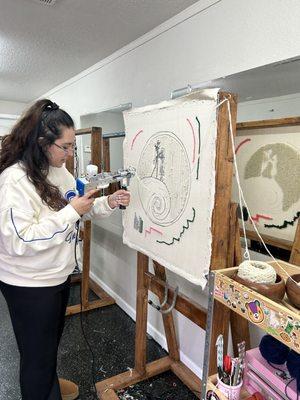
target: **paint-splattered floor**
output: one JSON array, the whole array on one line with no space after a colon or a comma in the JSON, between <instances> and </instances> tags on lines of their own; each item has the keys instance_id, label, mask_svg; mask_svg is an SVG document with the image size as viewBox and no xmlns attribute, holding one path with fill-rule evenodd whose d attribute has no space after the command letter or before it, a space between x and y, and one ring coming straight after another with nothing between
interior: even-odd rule
<instances>
[{"instance_id":1,"label":"paint-splattered floor","mask_svg":"<svg viewBox=\"0 0 300 400\"><path fill-rule=\"evenodd\" d=\"M134 347L135 325L132 319L117 306L113 305L84 314L81 321L79 314L67 318L58 358L58 368L59 376L75 381L80 387L80 400L96 400L94 389L93 380L98 381L125 371L134 365ZM18 381L19 357L5 301L0 292L0 313L1 317L0 334L0 400L21 400ZM119 392L120 400L196 400L196 396L177 379L170 371L156 377ZM148 341L148 361L152 361L166 355L165 351L149 336ZM74 286L71 291L70 304L77 304L79 296L79 286ZM81 322L87 339L93 352L92 354L84 338L81 326ZM92 372L94 368L94 379Z\"/></svg>"}]
</instances>

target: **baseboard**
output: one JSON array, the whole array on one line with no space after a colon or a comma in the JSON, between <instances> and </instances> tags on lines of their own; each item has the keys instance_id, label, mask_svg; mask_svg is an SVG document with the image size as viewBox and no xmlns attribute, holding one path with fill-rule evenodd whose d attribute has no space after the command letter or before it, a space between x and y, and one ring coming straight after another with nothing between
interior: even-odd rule
<instances>
[{"instance_id":1,"label":"baseboard","mask_svg":"<svg viewBox=\"0 0 300 400\"><path fill-rule=\"evenodd\" d=\"M90 277L110 295L115 300L117 305L123 310L135 321L135 317L136 313L134 308L132 307L127 303L103 281L97 276L94 272L90 271Z\"/></svg>"},{"instance_id":2,"label":"baseboard","mask_svg":"<svg viewBox=\"0 0 300 400\"><path fill-rule=\"evenodd\" d=\"M98 284L110 295L115 299L117 305L131 317L135 321L136 317L136 313L135 309L126 302L116 293L104 282L91 271L90 274L91 278ZM167 350L167 344L165 336L152 325L148 321L147 328L147 332L157 343L161 345L163 349ZM197 365L184 353L180 350L180 355L181 361L199 377L202 378L202 369Z\"/></svg>"}]
</instances>

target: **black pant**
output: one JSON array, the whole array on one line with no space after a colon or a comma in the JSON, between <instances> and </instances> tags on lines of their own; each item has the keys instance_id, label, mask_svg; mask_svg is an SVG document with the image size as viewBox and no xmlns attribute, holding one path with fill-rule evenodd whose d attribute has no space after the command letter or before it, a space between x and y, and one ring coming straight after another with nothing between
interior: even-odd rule
<instances>
[{"instance_id":1,"label":"black pant","mask_svg":"<svg viewBox=\"0 0 300 400\"><path fill-rule=\"evenodd\" d=\"M21 287L9 285L0 281L0 288L6 300L8 307L20 354L20 383L22 398L24 400L61 400L61 395L56 370L58 346L63 332L64 324L64 318L69 296L70 286L70 278L65 283L52 287Z\"/></svg>"}]
</instances>

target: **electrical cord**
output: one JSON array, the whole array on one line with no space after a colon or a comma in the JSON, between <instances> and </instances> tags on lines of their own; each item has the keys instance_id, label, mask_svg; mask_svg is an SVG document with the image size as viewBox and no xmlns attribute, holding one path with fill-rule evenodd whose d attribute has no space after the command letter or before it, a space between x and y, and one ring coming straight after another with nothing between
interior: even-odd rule
<instances>
[{"instance_id":1,"label":"electrical cord","mask_svg":"<svg viewBox=\"0 0 300 400\"><path fill-rule=\"evenodd\" d=\"M288 389L290 385L296 378L292 378L286 383L285 388L285 394L288 400L294 400L292 399L290 398L287 392ZM270 366L278 371L279 371L286 375L286 371L278 367L272 363L268 361L267 361ZM294 399L297 400L299 399L299 393L297 390L297 399Z\"/></svg>"},{"instance_id":2,"label":"electrical cord","mask_svg":"<svg viewBox=\"0 0 300 400\"><path fill-rule=\"evenodd\" d=\"M92 359L92 366L91 375L93 384L93 388L92 395L95 400L98 400L97 392L95 388L96 387L95 370L95 356L92 350L92 348L89 342L84 328L83 319L83 314L82 293L82 285L80 282L80 323L82 334L83 336L90 353L91 353ZM79 269L78 261L77 256L77 246L79 239L80 223L79 219L76 223L75 227L76 231L75 240L75 245L74 249L75 255L75 259L76 267Z\"/></svg>"},{"instance_id":3,"label":"electrical cord","mask_svg":"<svg viewBox=\"0 0 300 400\"><path fill-rule=\"evenodd\" d=\"M285 394L287 398L287 399L292 400L289 396L287 392L287 390L289 386L292 382L296 380L296 378L292 378L286 385L285 388ZM297 392L297 398L296 400L300 399L299 398L299 393L297 389L296 388Z\"/></svg>"}]
</instances>

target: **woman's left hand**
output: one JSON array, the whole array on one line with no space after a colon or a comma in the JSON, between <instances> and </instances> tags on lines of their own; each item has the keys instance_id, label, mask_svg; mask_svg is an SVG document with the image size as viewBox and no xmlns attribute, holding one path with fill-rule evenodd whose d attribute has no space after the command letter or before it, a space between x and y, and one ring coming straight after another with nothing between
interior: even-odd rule
<instances>
[{"instance_id":1,"label":"woman's left hand","mask_svg":"<svg viewBox=\"0 0 300 400\"><path fill-rule=\"evenodd\" d=\"M130 201L130 192L129 192L125 190L119 190L108 196L108 203L111 209L112 208L113 209L119 206L120 205L127 207L129 205Z\"/></svg>"}]
</instances>

